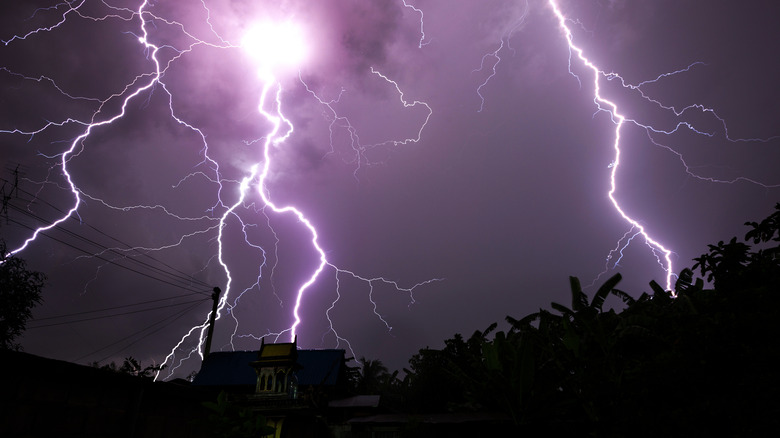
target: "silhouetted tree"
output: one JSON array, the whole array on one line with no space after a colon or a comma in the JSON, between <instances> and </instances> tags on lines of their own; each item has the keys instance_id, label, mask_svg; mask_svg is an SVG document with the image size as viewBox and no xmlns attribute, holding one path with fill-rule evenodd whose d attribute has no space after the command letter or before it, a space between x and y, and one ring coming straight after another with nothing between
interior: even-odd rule
<instances>
[{"instance_id":1,"label":"silhouetted tree","mask_svg":"<svg viewBox=\"0 0 780 438\"><path fill-rule=\"evenodd\" d=\"M773 214L763 221L746 223L751 229L744 238L758 247L754 248L735 239L709 246L709 252L695 259L694 267L711 283L712 289L690 269L681 270L672 292L651 281L649 293L644 292L637 298L616 288L620 274L608 279L589 300L575 277L571 277L571 306L551 303L552 312L544 309L519 319L506 317L511 329L497 332L492 340L478 331L467 341L457 334L440 350L424 349L410 359L409 406L425 410L474 410L506 413L522 433L563 435L634 436L756 435L780 427L780 382L775 367L780 361L780 350L776 346L780 329L776 322L780 297L780 203ZM622 298L625 309L603 311L603 303L610 294Z\"/></svg>"},{"instance_id":2,"label":"silhouetted tree","mask_svg":"<svg viewBox=\"0 0 780 438\"><path fill-rule=\"evenodd\" d=\"M738 242L736 237L732 238L727 244L722 241L715 245L708 245L709 252L695 259L694 269L699 268L702 275L714 284L715 289L726 293L741 289L764 287L768 285L776 285L780 280L780 243L772 247L773 242L780 242L780 203L777 203L773 214L760 222L745 222L752 229L745 235L745 240L761 246L757 251L752 251L751 247L744 243Z\"/></svg>"},{"instance_id":3,"label":"silhouetted tree","mask_svg":"<svg viewBox=\"0 0 780 438\"><path fill-rule=\"evenodd\" d=\"M268 426L266 417L254 411L247 407L239 406L229 401L226 393L223 391L219 394L216 402L204 402L203 405L208 411L208 415L207 420L203 421L204 426L216 437L225 438L248 438L274 436L275 428Z\"/></svg>"},{"instance_id":4,"label":"silhouetted tree","mask_svg":"<svg viewBox=\"0 0 780 438\"><path fill-rule=\"evenodd\" d=\"M107 364L103 365L96 361L91 363L91 366L105 370L129 375L138 377L151 379L158 372L166 367L163 365L151 365L144 367L142 366L140 361L131 356L126 358L125 358L121 366L119 366L113 361Z\"/></svg>"},{"instance_id":5,"label":"silhouetted tree","mask_svg":"<svg viewBox=\"0 0 780 438\"><path fill-rule=\"evenodd\" d=\"M395 379L395 375L391 374L380 360L370 360L363 357L359 360L360 366L360 373L357 378L356 387L356 391L360 394L379 394L389 386L392 385L392 380Z\"/></svg>"},{"instance_id":6,"label":"silhouetted tree","mask_svg":"<svg viewBox=\"0 0 780 438\"><path fill-rule=\"evenodd\" d=\"M42 301L42 290L44 286L46 277L42 273L28 270L23 259L9 255L6 251L6 243L0 239L0 349L21 350L21 345L15 342L16 338L25 330L27 320L32 316L32 308Z\"/></svg>"}]
</instances>

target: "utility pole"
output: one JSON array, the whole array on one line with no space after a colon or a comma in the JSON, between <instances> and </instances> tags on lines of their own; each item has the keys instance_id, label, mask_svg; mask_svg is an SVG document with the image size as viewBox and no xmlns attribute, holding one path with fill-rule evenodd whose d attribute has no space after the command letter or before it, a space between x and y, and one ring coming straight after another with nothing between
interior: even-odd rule
<instances>
[{"instance_id":1,"label":"utility pole","mask_svg":"<svg viewBox=\"0 0 780 438\"><path fill-rule=\"evenodd\" d=\"M209 323L204 354L204 360L209 356L212 341L213 333L218 306L219 298L221 291L219 287L214 287L212 296L213 302L213 306L211 314L210 313Z\"/></svg>"},{"instance_id":2,"label":"utility pole","mask_svg":"<svg viewBox=\"0 0 780 438\"><path fill-rule=\"evenodd\" d=\"M7 195L5 190L6 186L6 183L11 182L3 179L3 184L0 190L1 203L0 210L0 216L5 217L7 223L9 223L8 210L8 205L10 201L14 196L18 197L18 190L19 168L18 164L13 171L14 179L13 183L8 194Z\"/></svg>"}]
</instances>

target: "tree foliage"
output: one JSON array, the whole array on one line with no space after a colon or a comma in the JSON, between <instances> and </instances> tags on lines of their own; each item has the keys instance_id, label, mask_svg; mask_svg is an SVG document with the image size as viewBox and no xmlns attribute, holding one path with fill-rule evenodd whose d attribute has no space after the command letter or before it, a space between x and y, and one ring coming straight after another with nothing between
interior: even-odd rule
<instances>
[{"instance_id":1,"label":"tree foliage","mask_svg":"<svg viewBox=\"0 0 780 438\"><path fill-rule=\"evenodd\" d=\"M154 365L142 366L141 362L133 357L126 357L120 367L113 361L107 364L101 365L96 361L91 364L93 367L128 375L149 379L153 379L157 372L162 370L167 366L163 365Z\"/></svg>"},{"instance_id":2,"label":"tree foliage","mask_svg":"<svg viewBox=\"0 0 780 438\"><path fill-rule=\"evenodd\" d=\"M358 361L360 365L359 372L356 377L355 386L355 391L359 394L370 395L375 394L379 394L392 386L397 375L397 371L392 375L381 360L371 360L363 357Z\"/></svg>"},{"instance_id":3,"label":"tree foliage","mask_svg":"<svg viewBox=\"0 0 780 438\"><path fill-rule=\"evenodd\" d=\"M443 350L423 349L411 358L408 374L407 406L428 411L485 411L505 413L518 430L529 433L590 434L601 436L646 436L745 435L758 434L769 423L780 424L780 404L776 398L780 385L774 366L780 359L777 341L780 330L775 322L780 300L780 203L776 212L762 222L749 222L745 241L761 246L757 249L735 239L708 246L709 252L695 259L696 265L679 273L673 293L651 280L649 292L636 297L616 288L621 280L619 273L605 281L590 300L576 277L570 277L571 305L556 304L519 319L507 315L508 331L498 331L491 340L487 335L496 325L465 340L458 334L446 341ZM603 310L604 301L611 294L621 299L626 308ZM713 287L706 289L704 280L695 276L696 269Z\"/></svg>"},{"instance_id":4,"label":"tree foliage","mask_svg":"<svg viewBox=\"0 0 780 438\"><path fill-rule=\"evenodd\" d=\"M0 240L0 349L21 350L21 345L16 342L16 338L22 334L25 329L27 320L31 318L33 307L42 302L42 291L46 278L42 273L28 270L23 259L9 255L6 251L5 241Z\"/></svg>"},{"instance_id":5,"label":"tree foliage","mask_svg":"<svg viewBox=\"0 0 780 438\"><path fill-rule=\"evenodd\" d=\"M211 432L213 436L223 438L239 438L262 437L273 436L276 428L268 426L266 417L254 411L247 407L240 406L230 402L227 393L223 391L219 394L216 402L204 402L203 405L208 411L208 415L204 425Z\"/></svg>"}]
</instances>

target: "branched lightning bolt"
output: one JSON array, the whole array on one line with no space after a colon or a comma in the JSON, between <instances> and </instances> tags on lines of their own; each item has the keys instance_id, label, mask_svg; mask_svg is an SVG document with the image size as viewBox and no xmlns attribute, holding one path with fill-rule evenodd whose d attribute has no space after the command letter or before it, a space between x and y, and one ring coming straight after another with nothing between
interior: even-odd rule
<instances>
[{"instance_id":1,"label":"branched lightning bolt","mask_svg":"<svg viewBox=\"0 0 780 438\"><path fill-rule=\"evenodd\" d=\"M487 59L491 58L495 60L493 63L490 74L485 79L477 88L477 93L480 98L480 106L477 112L482 112L484 108L485 100L482 90L497 73L497 67L501 60L499 54L504 46L504 39L502 38L498 47L498 48L491 52L484 54L481 60L480 67L471 72L474 73L481 71L485 68L485 64Z\"/></svg>"},{"instance_id":2,"label":"branched lightning bolt","mask_svg":"<svg viewBox=\"0 0 780 438\"><path fill-rule=\"evenodd\" d=\"M336 305L340 297L339 282L338 275L349 275L366 283L369 288L369 299L373 306L375 315L383 322L390 332L391 327L378 311L372 295L375 281L392 285L396 290L408 293L410 298L410 306L414 301L413 291L419 287L442 279L432 279L417 284L409 288L403 288L397 282L380 277L368 278L339 267L328 260L324 249L320 246L318 233L315 227L299 208L291 205L282 206L275 203L270 197L266 184L272 161L272 147L280 145L293 134L293 124L282 114L282 87L273 75L266 73L261 75L264 85L258 109L260 113L273 127L261 142L261 161L253 165L248 176L241 181L239 190L240 194L239 198L225 213L220 220L219 245L219 261L228 277L226 292L219 304L217 319L222 311L227 305L232 313L240 298L248 289L241 292L235 299L232 305L227 304L227 297L231 289L232 278L229 267L222 257L222 232L227 218L239 207L245 204L251 186L255 186L255 194L259 196L264 206L281 215L289 214L295 217L306 229L310 236L310 245L318 256L318 264L309 277L298 288L293 309L293 323L289 328L279 332L268 332L263 336L271 336L277 339L288 332L291 340L296 338L298 326L302 323L301 309L306 292L318 279L324 270L331 269L336 273L336 298L326 312L330 332L334 333L337 348L343 341L354 357L354 351L349 341L339 335L329 313ZM407 102L398 84L371 67L371 71L395 87L399 94L399 98L404 107L424 106L427 110L427 115L417 133L416 137L399 140L391 140L368 146L361 145L357 132L347 118L339 115L332 105L338 101L326 102L317 96L299 76L300 81L319 103L328 108L333 115L330 126L332 151L333 131L340 125L349 131L353 150L356 152L356 168L354 172L356 177L364 156L363 150L382 145L400 145L419 142L422 133L432 114L432 110L427 103L419 101ZM233 316L235 328L231 336L258 338L253 335L238 335L238 320ZM271 110L265 109L272 89L276 89ZM206 328L205 324L200 327L200 348ZM248 244L266 252L245 239ZM181 342L166 359L170 358ZM175 371L176 367L169 372L169 376ZM282 131L282 125L288 128ZM190 331L185 338L194 332Z\"/></svg>"},{"instance_id":3,"label":"branched lightning bolt","mask_svg":"<svg viewBox=\"0 0 780 438\"><path fill-rule=\"evenodd\" d=\"M364 165L374 164L366 157L366 152L377 147L398 146L419 142L423 132L433 113L432 108L425 102L416 100L411 102L405 99L404 94L397 82L371 67L371 72L393 86L397 92L401 103L405 108L424 107L427 113L415 136L402 139L389 139L375 144L362 144L359 134L348 117L340 114L336 108L346 89L342 88L339 94L335 99L327 100L321 97L299 76L300 81L308 92L327 110L326 118L329 119L330 147L328 154L335 154L334 138L337 131L341 129L345 130L349 138L350 147L353 153L350 162L356 164L352 175L359 181L358 173Z\"/></svg>"},{"instance_id":4,"label":"branched lightning bolt","mask_svg":"<svg viewBox=\"0 0 780 438\"><path fill-rule=\"evenodd\" d=\"M192 36L184 30L184 26L176 22L163 19L147 11L148 1L143 1L135 12L122 8L110 7L111 9L130 12L133 18L138 17L140 33L137 39L147 53L147 59L154 64L154 72L139 75L120 92L99 101L99 107L93 114L89 122L68 119L62 122L50 122L34 131L6 130L1 132L27 135L31 137L53 126L62 126L68 123L78 123L86 126L85 130L70 143L70 147L60 154L60 166L74 200L73 205L63 216L46 226L38 228L17 248L11 251L11 255L23 250L41 234L58 226L76 213L82 201L82 196L96 201L109 208L124 211L135 209L161 209L168 215L181 220L199 220L213 221L212 217L186 218L171 213L164 206L134 206L116 207L103 200L84 193L75 183L68 169L69 160L84 150L84 142L91 134L95 128L108 125L125 116L129 102L139 96L160 86L167 94L172 118L182 125L198 133L203 141L204 147L204 161L208 161L214 167L216 176L213 180L219 182L218 163L208 158L208 148L204 133L176 116L173 109L173 97L162 80L166 70L175 60L198 45L207 43ZM177 55L170 59L164 68L157 56L161 48L150 42L145 15L152 20L157 20L176 25L196 42L184 50L177 50ZM52 26L37 29L20 36L15 36L3 43L7 45L18 40L24 40L40 32L51 32L66 21L69 14L75 14L82 18L98 21L114 18L129 19L115 15L107 15L99 18L82 15L79 10L86 2L82 1L75 6L70 3L62 3L68 7L59 22ZM155 248L134 248L131 250L159 250L179 244L184 239L200 233L204 233L218 229L221 250L221 234L227 212L222 218L219 228L212 226L200 231L182 236L178 243ZM112 116L100 119L104 107L113 99L121 99L121 110ZM202 339L205 323L189 330L176 347L180 346L186 338L200 329ZM62 94L68 97L75 98L64 91L51 79L46 77L24 79L47 80ZM223 295L219 308L224 307L227 295ZM172 357L171 353L162 363L166 364ZM91 100L97 99L79 98Z\"/></svg>"},{"instance_id":5,"label":"branched lightning bolt","mask_svg":"<svg viewBox=\"0 0 780 438\"><path fill-rule=\"evenodd\" d=\"M418 48L421 48L429 43L425 41L424 20L424 15L423 11L415 6L408 3L407 0L403 0L403 5L407 8L412 10L420 16L420 39L418 44Z\"/></svg>"},{"instance_id":6,"label":"branched lightning bolt","mask_svg":"<svg viewBox=\"0 0 780 438\"><path fill-rule=\"evenodd\" d=\"M578 76L571 70L572 55L575 54L580 63L593 73L594 102L598 112L603 111L609 114L615 126L613 147L614 158L608 167L610 171L610 189L607 194L610 201L620 216L630 225L629 229L618 242L617 246L607 255L607 267L596 279L618 264L622 258L624 250L636 236L641 236L656 258L659 264L666 273L666 290L672 290L672 281L674 274L671 256L673 252L649 234L644 225L629 215L621 206L615 195L618 190L617 178L622 150L621 143L621 129L625 123L631 123L645 130L652 143L669 151L678 157L688 175L701 180L720 183L730 183L741 181L752 183L765 187L778 187L780 184L766 184L750 178L740 177L729 180L723 180L701 176L693 172L681 153L668 146L663 145L654 138L654 134L669 135L681 129L687 129L697 134L712 137L715 133L701 131L688 122L680 121L672 129L662 130L623 115L615 102L606 98L601 91L603 80L611 81L618 80L623 88L638 92L642 98L656 105L663 110L671 111L678 118L687 112L696 110L713 115L722 126L724 137L731 142L765 142L778 138L778 136L767 138L736 139L729 136L726 121L712 109L699 104L689 105L679 110L650 97L641 89L645 85L654 83L671 76L687 72L696 66L705 64L701 62L695 62L680 70L662 74L653 79L645 81L635 85L629 84L617 73L604 71L595 65L574 42L573 34L567 23L570 22L561 11L555 0L548 0L548 4L553 11L565 36L569 51L569 72L579 80ZM611 264L616 252L620 256Z\"/></svg>"},{"instance_id":7,"label":"branched lightning bolt","mask_svg":"<svg viewBox=\"0 0 780 438\"><path fill-rule=\"evenodd\" d=\"M259 196L264 206L281 215L289 214L295 217L306 229L310 236L310 245L318 256L319 263L308 278L298 288L293 309L293 324L287 329L276 333L268 331L265 336L272 336L277 339L288 332L291 340L296 338L297 330L302 321L301 310L306 292L318 279L325 269L332 269L336 274L336 299L325 313L329 323L329 331L335 335L337 347L343 341L354 355L354 350L347 340L339 335L329 313L336 305L340 296L338 276L344 273L369 284L369 299L374 307L374 312L390 331L391 327L378 311L372 296L374 282L380 282L393 285L398 291L409 293L411 306L414 301L413 291L421 286L441 279L434 279L419 283L409 288L403 288L396 282L381 277L371 278L363 277L351 271L339 267L329 261L324 250L319 243L319 238L316 228L300 209L292 205L280 206L271 199L266 184L272 162L272 147L281 145L293 132L293 124L282 114L282 87L273 75L266 72L261 75L264 85L258 109L260 113L273 127L261 142L261 161L251 167L250 174L241 181L239 199L225 212L220 221L220 232L218 240L220 242L219 261L228 276L226 292L219 304L218 313L226 307L232 281L229 268L222 258L222 231L226 220L234 210L245 203L250 187L255 186L255 194ZM331 133L331 150L333 150L333 131L339 127L347 129L351 139L351 145L356 154L356 161L355 177L364 159L363 151L369 148L380 146L399 145L419 142L422 133L432 114L432 110L427 103L419 101L407 102L398 84L379 72L372 68L372 72L394 86L404 107L424 106L427 110L427 114L415 137L399 140L388 140L379 144L369 145L361 145L357 131L346 117L340 116L333 106L337 101L326 102L317 96L308 86L299 74L300 81L319 103L328 108L333 115L329 129ZM235 328L231 336L250 337L257 338L253 335L238 335L238 320L233 316ZM244 289L229 306L230 312L237 305L240 298L249 289ZM270 110L266 108L272 88L276 90ZM200 343L202 344L205 325L200 327ZM266 252L245 239L248 244ZM282 131L282 126L288 127Z\"/></svg>"},{"instance_id":8,"label":"branched lightning bolt","mask_svg":"<svg viewBox=\"0 0 780 438\"><path fill-rule=\"evenodd\" d=\"M489 74L477 88L477 93L480 98L480 106L477 112L481 112L484 110L485 100L482 89L487 86L490 81L497 73L498 66L502 59L500 54L505 45L511 49L509 42L515 32L523 26L528 16L530 8L527 0L526 1L520 17L503 34L497 48L490 52L486 53L482 56L479 68L473 70L472 73L480 72L486 68L486 62L489 58L494 60Z\"/></svg>"},{"instance_id":9,"label":"branched lightning bolt","mask_svg":"<svg viewBox=\"0 0 780 438\"><path fill-rule=\"evenodd\" d=\"M147 45L147 49L153 48L151 57L157 68L158 74L151 79L148 83L138 88L124 99L119 113L102 121L95 121L103 106L116 95L102 101L98 109L94 114L91 123L79 122L87 125L86 130L72 141L71 146L60 155L60 165L74 199L74 203L67 213L47 226L36 229L30 237L23 242L21 246L8 252L12 255L22 251L42 233L57 227L77 212L81 201L81 192L77 187L67 169L68 162L72 156L77 155L83 146L83 142L92 132L97 127L110 124L124 116L128 102L143 92L149 90L159 80L160 72L160 65L156 57L157 47ZM37 29L22 36L15 36L3 43L7 45L17 40L23 40L40 32L49 32L63 24L70 13L77 13L79 8L83 6L86 0L75 6L67 3L68 9L62 16L62 20L50 27ZM8 133L19 133L32 136L52 126L61 126L70 122L77 122L71 119L60 123L50 122L38 130L26 132L20 131L15 129L11 131L2 131ZM143 10L146 5L145 1L139 8L138 16L142 17ZM141 26L146 36L145 25L142 19ZM55 84L55 88L62 90ZM52 79L45 78L53 83ZM69 97L69 94L62 92ZM141 79L137 76L136 80Z\"/></svg>"},{"instance_id":10,"label":"branched lightning bolt","mask_svg":"<svg viewBox=\"0 0 780 438\"><path fill-rule=\"evenodd\" d=\"M574 44L572 32L567 25L567 21L554 0L550 0L549 3L559 21L560 26L564 33L570 52L574 52L583 65L593 72L594 100L599 111L606 111L610 114L615 125L615 136L613 145L614 153L614 158L610 166L610 189L607 195L614 207L621 217L630 224L632 229L644 238L648 245L657 257L659 252L664 262L662 266L666 273L666 288L672 290L673 270L671 256L672 252L650 236L643 225L625 213L615 196L617 190L616 175L620 165L621 144L620 139L621 130L626 118L618 112L617 104L607 99L601 95L601 78L605 76L604 72L594 65L584 54L583 50Z\"/></svg>"}]
</instances>

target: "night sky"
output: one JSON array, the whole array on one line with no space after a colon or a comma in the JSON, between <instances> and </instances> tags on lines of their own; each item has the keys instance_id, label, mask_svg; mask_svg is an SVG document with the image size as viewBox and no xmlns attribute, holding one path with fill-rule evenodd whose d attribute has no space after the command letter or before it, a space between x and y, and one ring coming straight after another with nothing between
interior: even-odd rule
<instances>
[{"instance_id":1,"label":"night sky","mask_svg":"<svg viewBox=\"0 0 780 438\"><path fill-rule=\"evenodd\" d=\"M272 113L278 85L282 113L295 129L285 141L271 146L265 193L278 207L295 206L314 227L328 263L301 300L298 342L302 348L344 348L399 370L420 347L438 347L455 333L469 334L509 315L520 317L556 302L569 303L568 276L578 276L584 285L596 285L618 271L625 277L619 287L637 297L652 279L664 284L667 275L643 237L616 210L607 194L615 170L617 203L671 254L674 272L691 265L710 243L745 235L744 221L766 218L780 197L780 26L780 7L769 1L696 1L558 0L577 47L606 74L598 77L601 91L627 120L620 129L620 161L615 168L615 119L594 102L594 75L569 49L563 29L548 1L359 1L157 1L145 7L146 48L136 0L77 0L69 2L4 2L0 11L0 168L10 200L0 223L0 235L12 250L19 248L35 229L64 217L77 201L64 172L68 172L81 201L72 216L39 236L18 254L49 277L43 300L21 341L27 352L81 363L119 361L130 355L146 364L162 363L188 330L206 321L215 285L226 291L212 350L258 349L259 339L289 341L297 290L320 263L309 229L295 215L266 208L255 184L241 203L238 186L253 164L264 164L262 149L273 126L258 110L264 85L256 62L241 45L243 35L259 21L298 23L308 47L305 61L278 72L264 109ZM183 376L199 368L196 334L185 339L161 377ZM220 238L220 218L238 202L225 221ZM18 168L18 191L11 193Z\"/></svg>"}]
</instances>

